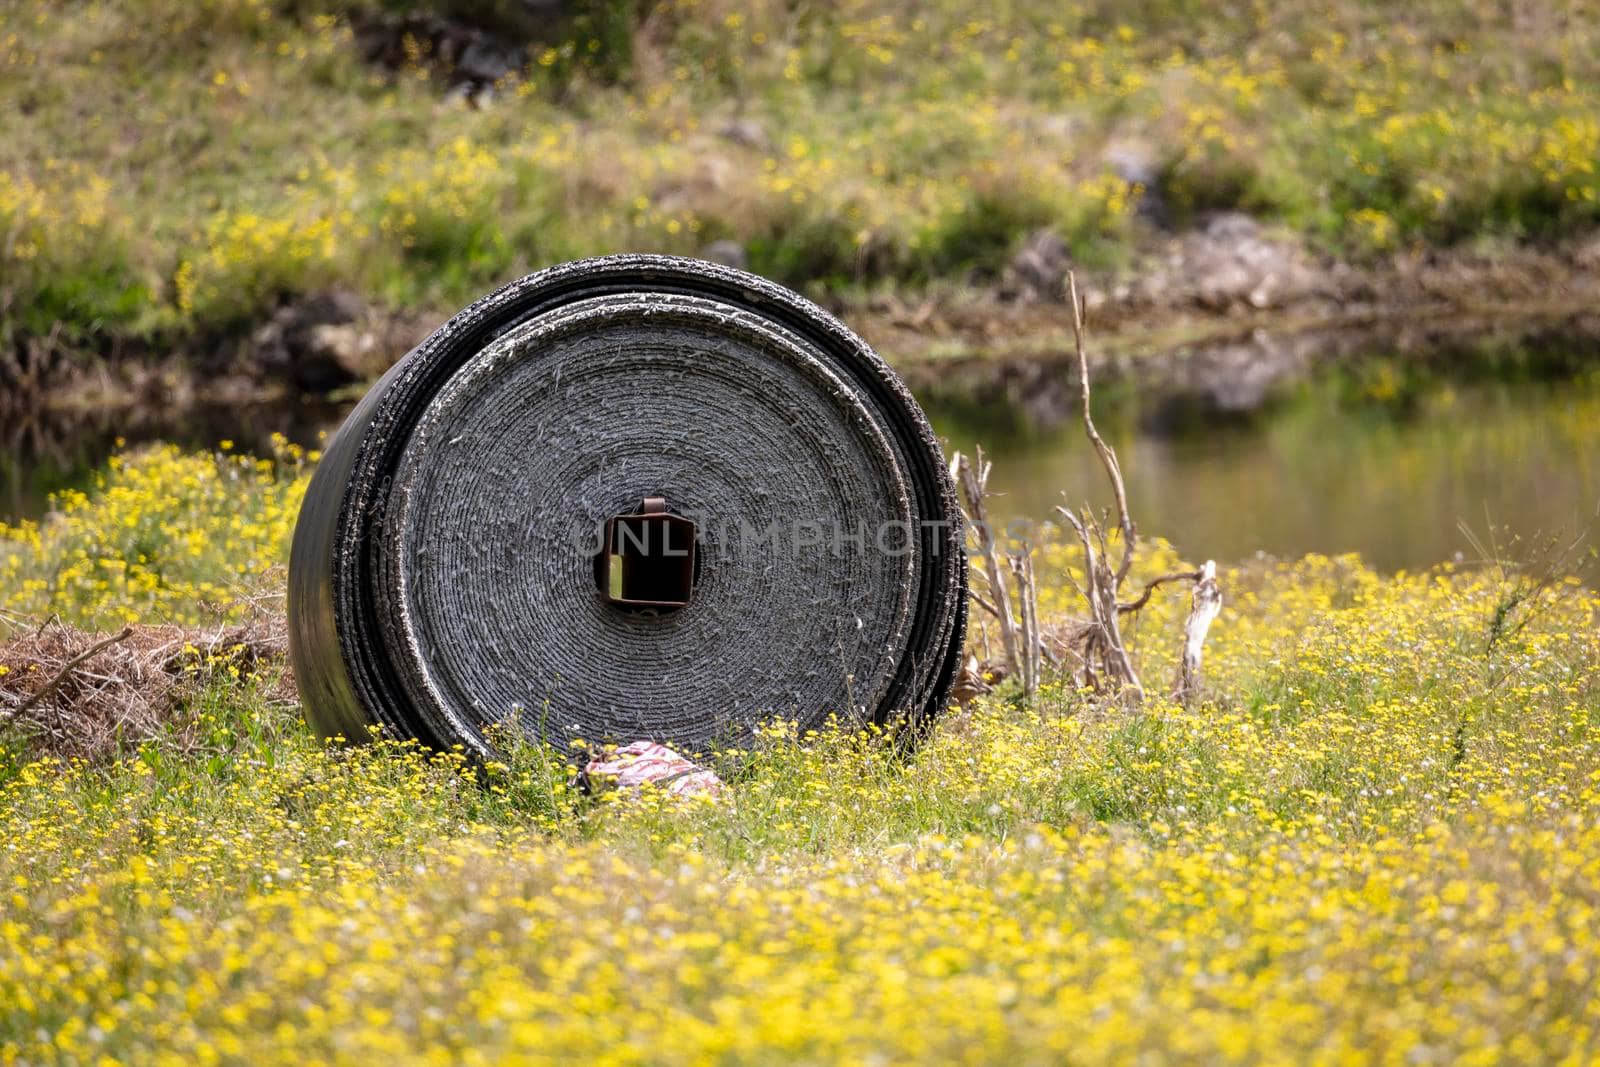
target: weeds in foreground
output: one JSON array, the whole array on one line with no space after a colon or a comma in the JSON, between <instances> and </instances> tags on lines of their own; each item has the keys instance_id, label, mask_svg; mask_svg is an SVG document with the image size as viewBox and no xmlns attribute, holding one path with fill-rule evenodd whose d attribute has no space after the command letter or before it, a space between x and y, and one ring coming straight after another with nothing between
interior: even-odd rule
<instances>
[{"instance_id":1,"label":"weeds in foreground","mask_svg":"<svg viewBox=\"0 0 1600 1067\"><path fill-rule=\"evenodd\" d=\"M52 498L51 514L42 522L0 523L0 618L58 619L85 628L111 628L131 623L164 624L236 621L275 607L281 614L282 576L293 526L316 455L279 438L273 455L261 458L233 454L228 448L214 455L185 454L171 444L114 456L87 490L68 490Z\"/></svg>"},{"instance_id":2,"label":"weeds in foreground","mask_svg":"<svg viewBox=\"0 0 1600 1067\"><path fill-rule=\"evenodd\" d=\"M729 783L721 800L675 800L657 791L593 797L577 788L569 753L522 741L489 766L382 737L360 747L318 742L278 694L271 664L213 671L181 693L171 727L129 737L98 762L43 756L34 738L0 733L0 1053L20 1062L238 1061L681 1062L1184 1059L1202 1061L1587 1062L1600 1038L1600 947L1593 920L1600 906L1600 597L1572 582L1485 647L1485 627L1515 583L1494 569L1450 567L1384 578L1347 556L1225 568L1229 600L1207 643L1208 701L1113 708L1049 680L1029 705L1007 688L944 717L909 758L876 733L837 725L809 734L777 721L736 747L701 754ZM251 556L218 551L245 527L270 564L290 521L280 506L304 473L157 450L123 457L96 494L10 536L3 604L116 623L147 600L180 606ZM154 577L157 585L37 581L91 546ZM1073 609L1071 546L1055 543L1039 553L1040 613L1046 621ZM1163 586L1140 613L1164 632L1186 609ZM1147 565L1161 572L1179 564L1169 545L1146 539ZM1169 672L1153 651L1141 669Z\"/></svg>"},{"instance_id":3,"label":"weeds in foreground","mask_svg":"<svg viewBox=\"0 0 1600 1067\"><path fill-rule=\"evenodd\" d=\"M594 799L576 790L565 754L523 742L487 768L407 743L324 744L248 682L220 680L197 708L203 746L156 735L108 765L41 759L7 746L0 773L0 1045L25 1061L354 1059L666 1062L821 1060L1058 1062L1069 1059L1586 1061L1600 1032L1595 883L1600 874L1600 599L1575 591L1496 644L1506 684L1482 686L1483 618L1505 589L1491 573L1448 570L1387 580L1344 558L1230 570L1230 602L1208 646L1214 700L1193 710L1154 700L1140 711L1100 708L1055 685L1026 708L999 694L948 716L908 760L875 734L836 726L806 735L779 721L738 749L702 754L730 778L722 801L674 800L656 791Z\"/></svg>"}]
</instances>

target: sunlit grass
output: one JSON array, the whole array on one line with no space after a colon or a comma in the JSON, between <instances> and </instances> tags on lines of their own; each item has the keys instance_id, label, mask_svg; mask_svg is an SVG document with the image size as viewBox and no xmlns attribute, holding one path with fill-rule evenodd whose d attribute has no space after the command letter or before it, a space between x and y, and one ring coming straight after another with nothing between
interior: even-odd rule
<instances>
[{"instance_id":1,"label":"sunlit grass","mask_svg":"<svg viewBox=\"0 0 1600 1067\"><path fill-rule=\"evenodd\" d=\"M1005 692L947 716L909 758L872 733L837 726L804 735L778 720L736 748L702 754L730 783L720 802L652 794L591 798L578 789L564 754L522 742L485 768L398 742L325 746L265 694L272 679L218 678L193 698L200 728L132 743L113 764L60 764L9 741L0 760L0 1049L21 1062L350 1060L377 1055L408 1062L1068 1061L1136 1058L1270 1062L1585 1062L1600 1024L1596 885L1600 883L1600 597L1571 583L1511 608L1519 625L1489 640L1512 579L1494 568L1380 577L1349 557L1228 569L1227 608L1207 644L1211 699L1189 710L1156 699L1139 711L1098 706L1057 682L1029 707ZM292 518L276 504L304 473L160 451L124 457L96 491L11 546L34 574L175 493L173 512L206 542L238 536L219 514L263 515L262 546L278 545ZM91 620L141 608L146 594L71 582L45 592L8 577L0 603ZM1139 638L1147 680L1168 674L1181 596L1154 604ZM229 554L202 552L179 590L228 585ZM1071 610L1055 552L1047 562L1046 616Z\"/></svg>"},{"instance_id":2,"label":"sunlit grass","mask_svg":"<svg viewBox=\"0 0 1600 1067\"><path fill-rule=\"evenodd\" d=\"M14 618L55 619L90 628L111 628L124 623L197 623L236 618L255 595L278 592L293 527L316 455L278 438L273 457L257 458L224 451L211 455L187 454L169 445L114 456L86 490L67 490L52 497L50 513L42 520L0 525L0 606Z\"/></svg>"}]
</instances>

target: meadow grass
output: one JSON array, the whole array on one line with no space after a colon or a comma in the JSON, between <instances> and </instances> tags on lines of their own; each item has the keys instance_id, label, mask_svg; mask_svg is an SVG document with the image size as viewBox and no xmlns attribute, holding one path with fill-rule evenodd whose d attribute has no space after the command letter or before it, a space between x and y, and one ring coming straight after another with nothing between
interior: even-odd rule
<instances>
[{"instance_id":1,"label":"meadow grass","mask_svg":"<svg viewBox=\"0 0 1600 1067\"><path fill-rule=\"evenodd\" d=\"M1209 699L1200 706L1105 707L1056 681L1029 707L1006 690L947 716L908 759L875 734L838 725L805 734L778 720L739 749L704 754L730 781L721 802L581 793L564 754L522 742L488 768L391 740L356 747L324 744L270 694L272 678L214 677L182 709L204 728L143 739L110 763L60 763L12 736L0 755L0 1058L18 1062L572 1062L634 1063L893 1062L1591 1062L1600 1046L1600 735L1600 598L1572 582L1519 602L1515 575L1492 568L1378 576L1350 557L1230 567L1222 577L1229 603L1208 644ZM231 576L236 553L195 554L184 536L112 539L169 497L202 543L264 518L253 552L281 552L304 467L156 451L125 456L89 496L40 524L0 532L24 563L0 583L0 607L94 623L203 590L271 580ZM156 582L39 585L35 576L90 543ZM1157 598L1138 638L1147 679L1167 674L1182 598ZM1071 610L1059 552L1047 560L1046 616Z\"/></svg>"},{"instance_id":2,"label":"meadow grass","mask_svg":"<svg viewBox=\"0 0 1600 1067\"><path fill-rule=\"evenodd\" d=\"M378 8L442 10L504 27L518 4L445 0L433 5L372 0L72 0L16 0L0 11L0 105L6 141L0 179L0 323L30 334L167 336L232 330L287 296L344 285L388 306L439 310L537 266L586 254L635 249L696 254L723 237L746 246L752 268L786 283L831 291L993 277L1029 230L1055 229L1081 264L1123 263L1150 233L1139 208L1157 206L1179 226L1214 208L1247 209L1348 256L1490 238L1548 240L1592 228L1600 218L1600 25L1590 4L1509 7L1484 0L1428 0L1400 11L1356 1L1209 6L1177 1L902 5L873 0L805 4L695 0L582 5L585 17L535 48L527 71L505 77L494 102L478 108L445 90L448 79L413 40L414 59L395 72L363 61L352 28Z\"/></svg>"}]
</instances>

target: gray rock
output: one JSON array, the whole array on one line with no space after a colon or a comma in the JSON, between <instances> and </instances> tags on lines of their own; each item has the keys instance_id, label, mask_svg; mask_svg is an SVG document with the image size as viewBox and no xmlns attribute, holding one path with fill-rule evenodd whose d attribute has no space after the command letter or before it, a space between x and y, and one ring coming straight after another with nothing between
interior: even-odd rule
<instances>
[{"instance_id":1,"label":"gray rock","mask_svg":"<svg viewBox=\"0 0 1600 1067\"><path fill-rule=\"evenodd\" d=\"M1164 262L1143 274L1134 285L1134 297L1144 302L1168 306L1189 303L1214 311L1278 308L1316 294L1322 278L1296 238L1268 234L1254 218L1231 211L1212 216L1200 230L1187 233L1172 242Z\"/></svg>"},{"instance_id":2,"label":"gray rock","mask_svg":"<svg viewBox=\"0 0 1600 1067\"><path fill-rule=\"evenodd\" d=\"M354 28L355 44L368 61L396 71L418 62L440 73L440 83L452 90L465 89L464 98L475 102L473 94L525 69L530 57L525 41L534 35L514 28L515 16L503 26L492 19L486 26L418 11L384 12L356 18ZM420 58L414 49L421 45Z\"/></svg>"},{"instance_id":3,"label":"gray rock","mask_svg":"<svg viewBox=\"0 0 1600 1067\"><path fill-rule=\"evenodd\" d=\"M1573 262L1579 266L1589 269L1600 269L1600 231L1577 243L1573 251Z\"/></svg>"},{"instance_id":4,"label":"gray rock","mask_svg":"<svg viewBox=\"0 0 1600 1067\"><path fill-rule=\"evenodd\" d=\"M1037 230L1030 234L1003 271L1000 287L1001 294L1005 299L1054 301L1064 300L1064 283L1071 261L1067 246L1063 239L1051 230Z\"/></svg>"},{"instance_id":5,"label":"gray rock","mask_svg":"<svg viewBox=\"0 0 1600 1067\"><path fill-rule=\"evenodd\" d=\"M1206 237L1215 241L1242 241L1260 238L1261 230L1259 222L1252 217L1241 212L1218 212L1210 217L1204 225L1203 232Z\"/></svg>"},{"instance_id":6,"label":"gray rock","mask_svg":"<svg viewBox=\"0 0 1600 1067\"><path fill-rule=\"evenodd\" d=\"M250 356L260 378L289 377L299 388L311 392L325 392L362 379L369 373L369 358L378 346L375 337L357 327L367 310L361 298L343 289L311 294L277 309L269 320L253 333Z\"/></svg>"},{"instance_id":7,"label":"gray rock","mask_svg":"<svg viewBox=\"0 0 1600 1067\"><path fill-rule=\"evenodd\" d=\"M378 343L375 333L355 323L317 325L310 330L301 364L330 365L337 368L348 381L357 381L374 375Z\"/></svg>"},{"instance_id":8,"label":"gray rock","mask_svg":"<svg viewBox=\"0 0 1600 1067\"><path fill-rule=\"evenodd\" d=\"M519 73L527 62L524 49L485 35L469 41L456 64L456 73L467 79L492 84L509 75Z\"/></svg>"}]
</instances>

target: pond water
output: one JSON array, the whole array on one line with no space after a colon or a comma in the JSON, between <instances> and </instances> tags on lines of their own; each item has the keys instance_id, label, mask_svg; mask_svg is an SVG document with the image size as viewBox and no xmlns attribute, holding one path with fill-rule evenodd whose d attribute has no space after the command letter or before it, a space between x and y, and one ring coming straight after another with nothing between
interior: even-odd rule
<instances>
[{"instance_id":1,"label":"pond water","mask_svg":"<svg viewBox=\"0 0 1600 1067\"><path fill-rule=\"evenodd\" d=\"M1401 408L1354 400L1342 389L1315 384L1248 418L1169 432L1152 430L1133 413L1098 418L1102 434L1117 450L1129 492L1131 512L1143 533L1168 538L1188 557L1233 561L1261 552L1282 557L1355 552L1381 570L1419 569L1445 560L1481 558L1473 545L1496 545L1511 558L1533 558L1546 540L1584 538L1584 548L1600 541L1600 378L1557 383L1443 385ZM949 444L967 450L980 443L994 463L992 511L999 517L1046 517L1061 502L1110 504L1104 475L1077 422L1043 432L985 433L966 413L954 415L934 409Z\"/></svg>"},{"instance_id":2,"label":"pond water","mask_svg":"<svg viewBox=\"0 0 1600 1067\"><path fill-rule=\"evenodd\" d=\"M1097 416L1103 434L1118 449L1140 531L1168 538L1188 557L1232 561L1261 552L1283 557L1355 552L1382 570L1417 569L1453 558L1477 558L1473 543L1522 541L1507 554L1531 557L1541 539L1586 537L1585 545L1600 544L1600 373L1550 382L1436 382L1399 398L1350 388L1348 380L1330 375L1300 385L1248 417L1171 419L1171 406L1127 392L1108 398ZM337 425L343 410L326 406L293 406L209 413L173 424L154 416L136 424L123 416L80 419L68 427L11 429L10 439L0 438L0 521L39 516L47 509L49 492L86 483L117 441L173 440L187 447L207 448L229 438L241 449L265 450L274 431L306 445ZM1104 478L1076 420L1041 427L1013 407L925 397L932 419L951 447L969 451L981 443L994 464L992 509L997 518L1047 519L1062 500L1105 502Z\"/></svg>"}]
</instances>

